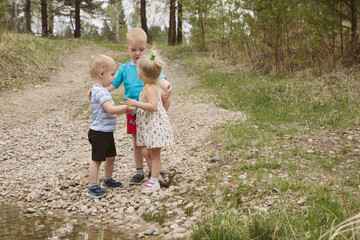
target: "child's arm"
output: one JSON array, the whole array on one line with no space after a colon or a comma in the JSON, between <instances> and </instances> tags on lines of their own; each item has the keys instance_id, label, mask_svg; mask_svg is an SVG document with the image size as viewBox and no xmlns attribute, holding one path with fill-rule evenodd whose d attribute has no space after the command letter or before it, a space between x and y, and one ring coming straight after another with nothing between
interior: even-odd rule
<instances>
[{"instance_id":1,"label":"child's arm","mask_svg":"<svg viewBox=\"0 0 360 240\"><path fill-rule=\"evenodd\" d=\"M161 91L163 92L161 92L161 97L165 111L166 110L167 112L170 106L170 102L171 102L169 97L166 97L166 92ZM168 84L168 88L171 88L170 84L169 86Z\"/></svg>"},{"instance_id":2,"label":"child's arm","mask_svg":"<svg viewBox=\"0 0 360 240\"><path fill-rule=\"evenodd\" d=\"M157 97L157 90L153 87L149 87L145 90L147 91L143 93L143 102L140 102L133 99L127 98L125 103L128 104L133 107L137 107L149 112L155 112L157 109L158 102Z\"/></svg>"},{"instance_id":3,"label":"child's arm","mask_svg":"<svg viewBox=\"0 0 360 240\"><path fill-rule=\"evenodd\" d=\"M161 96L163 104L164 107L167 112L170 106L170 98L172 91L172 87L168 81L166 79L162 78L157 81L158 85L160 86L163 91L162 93L161 91Z\"/></svg>"},{"instance_id":4,"label":"child's arm","mask_svg":"<svg viewBox=\"0 0 360 240\"><path fill-rule=\"evenodd\" d=\"M112 106L112 105L110 101L107 101L102 104L104 105L102 105L106 112L110 114L121 114L129 112L135 111L136 109L137 108L126 105L116 106Z\"/></svg>"},{"instance_id":5,"label":"child's arm","mask_svg":"<svg viewBox=\"0 0 360 240\"><path fill-rule=\"evenodd\" d=\"M164 96L166 98L170 98L170 97L172 93L172 88L171 84L165 79L164 78L157 80L157 83L165 93Z\"/></svg>"}]
</instances>

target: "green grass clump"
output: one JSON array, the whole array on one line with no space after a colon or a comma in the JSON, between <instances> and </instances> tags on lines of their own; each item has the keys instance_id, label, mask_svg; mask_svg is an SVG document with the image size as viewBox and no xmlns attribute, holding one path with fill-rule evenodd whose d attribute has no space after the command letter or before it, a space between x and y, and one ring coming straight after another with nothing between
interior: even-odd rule
<instances>
[{"instance_id":1,"label":"green grass clump","mask_svg":"<svg viewBox=\"0 0 360 240\"><path fill-rule=\"evenodd\" d=\"M142 213L142 218L143 216L144 220L149 222L152 221L157 222L160 224L162 224L167 220L171 218L176 215L174 213L169 215L167 214L167 210L164 208L160 208L160 209L152 211L149 211L147 210Z\"/></svg>"},{"instance_id":2,"label":"green grass clump","mask_svg":"<svg viewBox=\"0 0 360 240\"><path fill-rule=\"evenodd\" d=\"M292 200L290 196L295 191L303 190L284 186L281 189L281 193L272 193L268 191L267 194L278 195L277 201L270 205L269 208L262 207L262 211L252 207L243 207L248 203L241 201L238 205L215 206L202 220L198 222L191 235L191 239L318 239L327 232L329 234L335 232L335 228L341 224L359 211L359 201L350 194L345 194L346 198L340 198L333 194L332 191L326 188L319 188L314 185L310 185L302 186L305 191L310 190L313 192L302 204L303 211ZM236 191L226 191L227 196L226 201L229 202L240 199L240 196L248 196L251 192L251 188L241 185ZM348 231L343 234L344 239L349 239L353 236L354 232Z\"/></svg>"},{"instance_id":3,"label":"green grass clump","mask_svg":"<svg viewBox=\"0 0 360 240\"><path fill-rule=\"evenodd\" d=\"M6 33L1 33L0 40L0 66L2 70L0 74L0 91L15 89L21 89L28 84L38 84L47 81L52 72L58 68L57 60L63 53L71 50L78 46L76 41L71 42L67 41L43 38L25 34Z\"/></svg>"},{"instance_id":4,"label":"green grass clump","mask_svg":"<svg viewBox=\"0 0 360 240\"><path fill-rule=\"evenodd\" d=\"M246 239L248 238L245 230L246 226L242 220L240 216L238 216L231 212L212 212L200 222L197 225L192 234L190 238L193 239L206 239L217 240L215 239L229 240Z\"/></svg>"}]
</instances>

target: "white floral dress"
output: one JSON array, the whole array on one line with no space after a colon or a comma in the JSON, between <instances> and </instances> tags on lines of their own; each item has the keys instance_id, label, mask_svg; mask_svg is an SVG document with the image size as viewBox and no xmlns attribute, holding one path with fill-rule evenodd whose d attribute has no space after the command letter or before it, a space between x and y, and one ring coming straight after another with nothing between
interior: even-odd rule
<instances>
[{"instance_id":1,"label":"white floral dress","mask_svg":"<svg viewBox=\"0 0 360 240\"><path fill-rule=\"evenodd\" d=\"M150 112L143 110L139 108L137 112L136 129L137 127L136 144L138 146L144 146L148 148L158 148L167 147L171 146L175 144L173 135L170 123L162 102L161 96L161 92L162 91L158 90L158 104L156 112ZM142 102L141 97L142 93L141 92L139 101ZM144 90L147 88L145 86Z\"/></svg>"}]
</instances>

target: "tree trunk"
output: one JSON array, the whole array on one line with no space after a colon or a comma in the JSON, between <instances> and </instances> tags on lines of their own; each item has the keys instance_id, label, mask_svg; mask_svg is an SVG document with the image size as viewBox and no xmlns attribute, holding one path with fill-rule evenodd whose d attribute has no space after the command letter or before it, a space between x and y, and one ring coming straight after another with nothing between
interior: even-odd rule
<instances>
[{"instance_id":1,"label":"tree trunk","mask_svg":"<svg viewBox=\"0 0 360 240\"><path fill-rule=\"evenodd\" d=\"M26 20L26 26L25 31L26 33L30 33L32 32L31 29L31 0L26 0L25 12Z\"/></svg>"},{"instance_id":2,"label":"tree trunk","mask_svg":"<svg viewBox=\"0 0 360 240\"><path fill-rule=\"evenodd\" d=\"M205 29L205 14L204 12L201 4L199 0L198 2L200 3L198 4L199 10L198 8L199 19L201 27L202 37L201 35L202 39L202 50L206 50L205 37L206 32Z\"/></svg>"},{"instance_id":3,"label":"tree trunk","mask_svg":"<svg viewBox=\"0 0 360 240\"><path fill-rule=\"evenodd\" d=\"M42 18L41 16L42 22L42 35L43 37L47 37L48 35L48 24L47 7L47 0L41 0L41 14Z\"/></svg>"},{"instance_id":4,"label":"tree trunk","mask_svg":"<svg viewBox=\"0 0 360 240\"><path fill-rule=\"evenodd\" d=\"M357 15L356 0L352 0L350 1L351 21L351 38L350 42L353 47L357 42L357 36L358 38L357 29Z\"/></svg>"},{"instance_id":5,"label":"tree trunk","mask_svg":"<svg viewBox=\"0 0 360 240\"><path fill-rule=\"evenodd\" d=\"M75 0L75 26L74 37L76 38L80 38L80 30L81 26L80 17L80 10L81 0Z\"/></svg>"},{"instance_id":6,"label":"tree trunk","mask_svg":"<svg viewBox=\"0 0 360 240\"><path fill-rule=\"evenodd\" d=\"M13 7L12 11L13 9L12 14L12 23L13 31L16 32L17 32L18 16L18 11L17 7L16 0L12 0L12 9Z\"/></svg>"},{"instance_id":7,"label":"tree trunk","mask_svg":"<svg viewBox=\"0 0 360 240\"><path fill-rule=\"evenodd\" d=\"M48 8L49 12L48 16L49 28L48 26L49 35L53 36L54 22L54 9L53 0L48 0L48 4L49 4Z\"/></svg>"},{"instance_id":8,"label":"tree trunk","mask_svg":"<svg viewBox=\"0 0 360 240\"><path fill-rule=\"evenodd\" d=\"M333 63L333 69L335 69L336 65L336 38L335 25L335 21L332 21L332 47ZM333 15L334 20L335 18L336 11L335 8L335 3L333 3L332 5Z\"/></svg>"},{"instance_id":9,"label":"tree trunk","mask_svg":"<svg viewBox=\"0 0 360 240\"><path fill-rule=\"evenodd\" d=\"M178 22L177 23L177 44L181 45L182 43L183 34L182 29L182 19L183 15L182 4L181 0L178 0L177 11Z\"/></svg>"},{"instance_id":10,"label":"tree trunk","mask_svg":"<svg viewBox=\"0 0 360 240\"><path fill-rule=\"evenodd\" d=\"M340 15L339 13L340 19L340 34L341 50L341 56L343 56L343 48L344 50L343 45L343 28L342 13L342 0L340 0Z\"/></svg>"},{"instance_id":11,"label":"tree trunk","mask_svg":"<svg viewBox=\"0 0 360 240\"><path fill-rule=\"evenodd\" d=\"M223 5L224 3L221 4L221 10L220 8L221 14L222 29L221 34L221 47L222 57L226 56L225 55L225 49L226 41L225 34L226 30L225 21L225 14L224 5Z\"/></svg>"},{"instance_id":12,"label":"tree trunk","mask_svg":"<svg viewBox=\"0 0 360 240\"><path fill-rule=\"evenodd\" d=\"M149 38L150 36L148 34L147 20L146 17L146 0L141 0L140 11L141 23L141 27L145 32L148 36Z\"/></svg>"},{"instance_id":13,"label":"tree trunk","mask_svg":"<svg viewBox=\"0 0 360 240\"><path fill-rule=\"evenodd\" d=\"M350 6L351 14L351 31L350 48L352 52L351 54L354 61L357 61L360 55L360 46L358 46L358 36L359 38L357 31L357 21L358 21L357 17L357 13L356 0L351 0Z\"/></svg>"},{"instance_id":14,"label":"tree trunk","mask_svg":"<svg viewBox=\"0 0 360 240\"><path fill-rule=\"evenodd\" d=\"M168 41L168 45L173 46L175 45L176 39L176 16L175 18L176 13L175 4L175 0L170 0L170 9L169 26L169 32Z\"/></svg>"}]
</instances>

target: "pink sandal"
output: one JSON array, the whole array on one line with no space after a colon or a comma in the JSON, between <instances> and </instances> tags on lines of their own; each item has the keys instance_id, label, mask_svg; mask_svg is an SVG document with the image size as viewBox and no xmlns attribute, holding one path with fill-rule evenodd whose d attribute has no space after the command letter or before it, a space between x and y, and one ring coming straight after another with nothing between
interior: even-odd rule
<instances>
[{"instance_id":1,"label":"pink sandal","mask_svg":"<svg viewBox=\"0 0 360 240\"><path fill-rule=\"evenodd\" d=\"M148 180L144 185L144 186L141 191L143 193L153 193L153 192L158 190L160 189L160 185L158 181L157 182L151 181L153 180Z\"/></svg>"}]
</instances>

